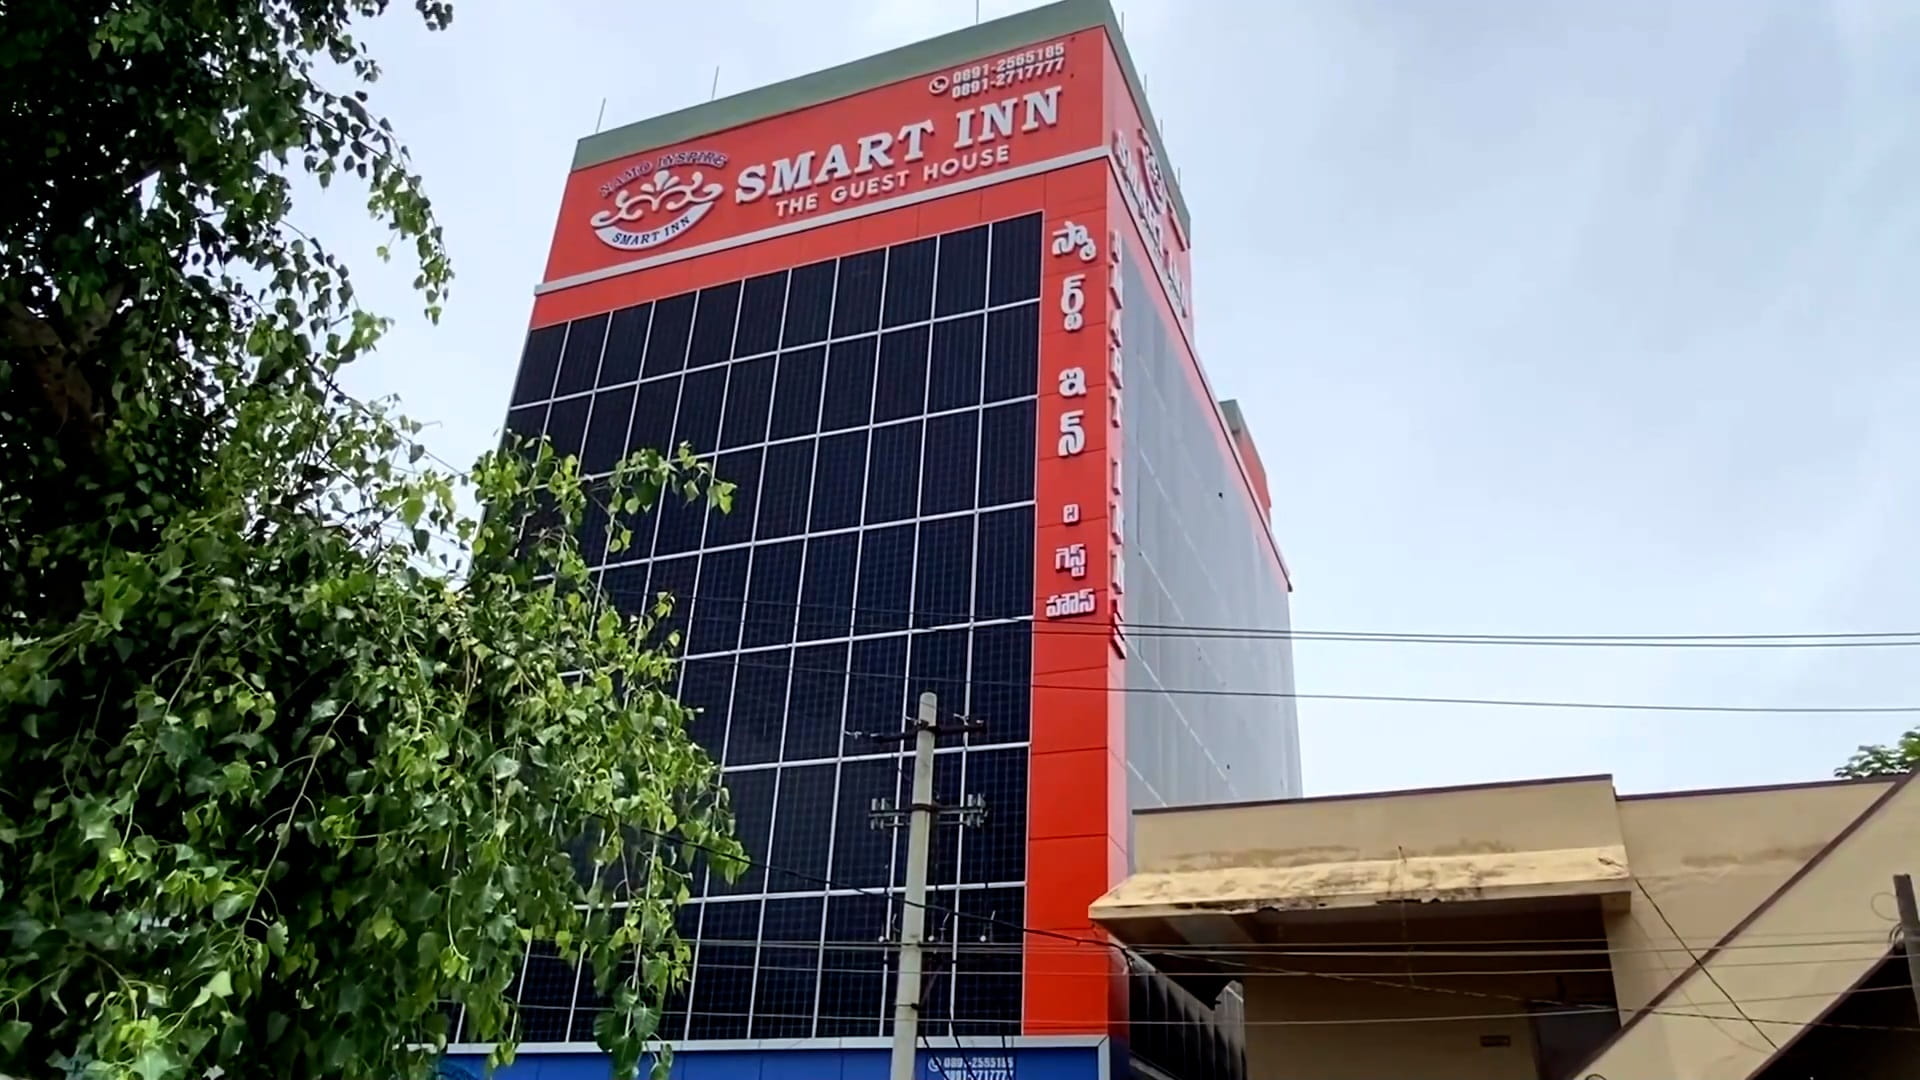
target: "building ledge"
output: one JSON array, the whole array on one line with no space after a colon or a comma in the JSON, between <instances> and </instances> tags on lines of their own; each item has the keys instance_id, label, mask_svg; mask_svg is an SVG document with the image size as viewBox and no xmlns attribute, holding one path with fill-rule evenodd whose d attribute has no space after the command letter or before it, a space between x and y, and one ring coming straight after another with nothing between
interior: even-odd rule
<instances>
[{"instance_id":1,"label":"building ledge","mask_svg":"<svg viewBox=\"0 0 1920 1080\"><path fill-rule=\"evenodd\" d=\"M1627 894L1634 888L1622 845L1562 849L1441 855L1281 866L1232 866L1220 868L1149 871L1131 875L1090 907L1091 918L1101 924L1199 914L1228 915L1363 907L1391 903L1440 903Z\"/></svg>"}]
</instances>

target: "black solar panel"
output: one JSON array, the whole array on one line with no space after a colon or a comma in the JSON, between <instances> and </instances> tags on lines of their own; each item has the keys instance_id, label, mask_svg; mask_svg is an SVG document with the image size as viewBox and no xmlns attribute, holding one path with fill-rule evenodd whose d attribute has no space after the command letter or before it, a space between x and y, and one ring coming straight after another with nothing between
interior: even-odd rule
<instances>
[{"instance_id":1,"label":"black solar panel","mask_svg":"<svg viewBox=\"0 0 1920 1080\"><path fill-rule=\"evenodd\" d=\"M943 739L935 780L939 798L985 797L989 824L940 830L931 872L943 906L1018 922L1023 899L1034 526L1033 487L1042 241L1040 216L1030 215L646 302L528 335L507 428L548 437L598 475L632 449L689 444L737 488L729 514L668 496L651 513L598 515L585 538L607 594L628 611L645 611L662 590L675 596L675 611L660 629L683 634L682 700L698 712L691 733L723 764L741 841L759 865L735 882L700 881L680 923L697 948L692 986L670 1009L662 1035L696 1039L876 1035L886 1031L887 954L855 947L897 934L898 901L850 890L899 888L901 837L868 827L871 799L906 796L901 744L868 737L900 731L920 692L937 692L946 711L981 719L985 731ZM1018 949L966 950L928 982L924 1029L929 1035L1017 1033L1020 992ZM588 1040L600 996L548 951L533 955L520 986L522 1023L548 1040ZM929 937L956 945L998 933L976 919L930 919ZM635 530L631 548L603 553L613 524Z\"/></svg>"}]
</instances>

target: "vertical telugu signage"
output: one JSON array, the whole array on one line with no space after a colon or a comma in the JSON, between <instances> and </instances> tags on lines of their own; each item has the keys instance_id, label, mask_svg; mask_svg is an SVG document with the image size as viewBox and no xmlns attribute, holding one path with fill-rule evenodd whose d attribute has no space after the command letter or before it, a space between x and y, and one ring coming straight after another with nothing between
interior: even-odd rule
<instances>
[{"instance_id":1,"label":"vertical telugu signage","mask_svg":"<svg viewBox=\"0 0 1920 1080\"><path fill-rule=\"evenodd\" d=\"M1125 655L1119 628L1122 524L1120 425L1119 265L1115 254L1121 233L1104 226L1098 216L1050 216L1042 298L1047 324L1043 338L1037 491L1063 493L1058 506L1040 506L1040 521L1059 523L1041 533L1036 617L1044 622L1106 617L1115 651Z\"/></svg>"},{"instance_id":2,"label":"vertical telugu signage","mask_svg":"<svg viewBox=\"0 0 1920 1080\"><path fill-rule=\"evenodd\" d=\"M1190 284L1190 242L1181 219L1176 184L1169 165L1161 159L1144 112L1115 55L1110 51L1105 58L1106 129L1104 135L1108 160L1125 216L1131 220L1130 232L1137 230L1140 242L1134 253L1141 269L1161 287L1179 329L1191 341L1193 314ZM1135 304L1149 298L1133 297Z\"/></svg>"},{"instance_id":3,"label":"vertical telugu signage","mask_svg":"<svg viewBox=\"0 0 1920 1080\"><path fill-rule=\"evenodd\" d=\"M1124 130L1116 130L1111 139L1110 155L1137 223L1148 242L1149 260L1161 277L1172 306L1183 324L1189 322L1191 317L1189 294L1182 258L1186 248L1159 162L1145 131L1141 128L1130 135Z\"/></svg>"},{"instance_id":4,"label":"vertical telugu signage","mask_svg":"<svg viewBox=\"0 0 1920 1080\"><path fill-rule=\"evenodd\" d=\"M1097 331L1089 332L1089 306L1097 305L1098 322L1104 322L1105 271L1092 227L1070 218L1050 219L1042 298L1044 318L1052 322L1043 338L1050 346L1043 349L1039 445L1042 471L1063 475L1084 470L1082 459L1093 460L1105 452L1103 400L1095 396L1095 389L1103 389ZM1089 566L1096 554L1104 559L1105 546L1100 540L1100 507L1088 508L1078 501L1079 493L1091 490L1082 484L1042 484L1037 490L1066 491L1074 500L1053 508L1062 526L1041 551L1041 602L1038 616L1045 620L1080 619L1098 614L1103 606L1101 592L1089 578Z\"/></svg>"}]
</instances>

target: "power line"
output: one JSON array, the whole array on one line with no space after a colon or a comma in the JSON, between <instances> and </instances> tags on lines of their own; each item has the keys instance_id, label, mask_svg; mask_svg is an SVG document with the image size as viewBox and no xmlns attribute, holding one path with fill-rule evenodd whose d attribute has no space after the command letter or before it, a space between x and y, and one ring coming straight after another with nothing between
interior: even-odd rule
<instances>
[{"instance_id":1,"label":"power line","mask_svg":"<svg viewBox=\"0 0 1920 1080\"><path fill-rule=\"evenodd\" d=\"M944 916L982 922L1080 945L1107 947L1110 943L1095 938L1081 938L1056 931L1041 930L992 916L968 915L956 909L934 904L912 902L883 888L866 888L841 884L819 875L772 865L746 856L736 856L712 847L657 831L636 827L634 831L644 835L649 835L712 855L732 860L744 861L747 867L808 881L833 889L845 889L854 894L899 901Z\"/></svg>"},{"instance_id":2,"label":"power line","mask_svg":"<svg viewBox=\"0 0 1920 1080\"><path fill-rule=\"evenodd\" d=\"M1127 627L1127 632L1146 636L1263 640L1360 641L1402 644L1481 644L1486 645L1683 647L1789 648L1920 645L1916 632L1792 635L1689 635L1667 636L1629 635L1590 635L1559 637L1540 635L1409 634L1364 632L1269 630L1245 628L1141 624ZM1920 713L1920 706L1870 707L1784 707L1669 705L1630 703L1558 702L1493 699L1424 697L1391 695L1322 694L1276 691L1237 691L1213 688L1145 688L1125 687L1123 691L1191 695L1419 703L1616 710L1731 713ZM1338 1025L1372 1023L1399 1023L1537 1016L1556 1014L1537 1010L1519 1014L1456 1015L1429 1017L1348 1018L1333 1020L1243 1020L1248 1026L1315 1025ZM1701 970L1747 1023L1776 1049L1778 1045L1724 988L1680 937L1655 900L1640 883L1636 883L1691 959L1694 969ZM1024 935L1037 934L1079 944L1094 944L1116 949L1124 956L1133 956L1124 946L1012 924L998 918L965 915L956 910L918 903L922 909L940 911L950 918L982 921L1012 926ZM1353 973L1260 971L1245 973L1249 977L1313 977L1373 981ZM1104 635L1112 632L1105 627L1076 628L1035 625L1034 633L1095 634ZM1733 1019L1650 1008L1638 1011L1677 1016L1697 1016L1710 1020ZM1564 1011L1566 1016L1599 1010L1615 1011L1607 1006L1577 1006ZM1049 687L1044 684L1002 682L997 685L1054 689L1097 689L1078 687ZM821 674L845 674L850 680L857 672L795 668L788 664L788 670L812 670ZM805 878L813 876L760 864L764 870ZM865 1021L866 1017L826 1018L816 1013L786 1018L803 1019L855 1019ZM1780 998L1754 998L1756 1002L1828 995L1791 995ZM1495 970L1460 974L1520 974L1524 972ZM686 844L690 842L654 832L654 837ZM829 878L812 878L825 886L836 887ZM1920 1028L1877 1028L1881 1030L1920 1031ZM996 685L989 681L967 680L974 685ZM1766 1021L1799 1026L1799 1021ZM749 1014L767 1018L779 1018L778 1014ZM1604 968L1567 970L1599 972ZM1432 977L1450 973L1421 972ZM735 602L743 605L752 601L742 598ZM1160 1023L1181 1024L1185 1021L1160 1021ZM744 665L777 668L778 665ZM1855 1025L1829 1025L1843 1028ZM883 895L891 902L890 892ZM1155 1023L1143 1020L1135 1023Z\"/></svg>"},{"instance_id":3,"label":"power line","mask_svg":"<svg viewBox=\"0 0 1920 1080\"><path fill-rule=\"evenodd\" d=\"M1006 690L1059 690L1084 694L1156 694L1170 698L1251 698L1257 700L1328 701L1367 701L1413 705L1480 705L1513 709L1581 709L1585 711L1623 711L1627 713L1714 713L1718 715L1907 715L1920 712L1920 705L1687 705L1649 701L1584 701L1528 700L1521 698L1444 698L1411 694L1333 694L1303 690L1240 690L1211 686L1084 686L1046 682L929 676L927 680L951 686L989 686ZM871 671L773 663L749 663L745 657L786 650L795 650L902 636L899 631L870 638L841 638L824 642L792 642L753 650L701 653L680 659L681 664L723 662L737 669L898 680L903 688L915 676ZM946 630L971 626L940 626Z\"/></svg>"},{"instance_id":4,"label":"power line","mask_svg":"<svg viewBox=\"0 0 1920 1080\"><path fill-rule=\"evenodd\" d=\"M1704 964L1692 949L1687 950L1691 966L1688 973L1684 973L1670 985L1675 985L1694 969L1701 972L1738 1013L1768 1044L1769 1048L1777 1052L1779 1047L1772 1037L1749 1016L1738 1000L1725 989L1710 968ZM1645 897L1669 932L1684 946L1684 941L1656 899L1640 880L1635 877L1634 882L1639 892Z\"/></svg>"},{"instance_id":5,"label":"power line","mask_svg":"<svg viewBox=\"0 0 1920 1080\"><path fill-rule=\"evenodd\" d=\"M1920 705L1858 706L1750 706L1448 697L1412 695L1357 694L1250 689L1137 686L1118 687L932 676L926 680L946 685L1014 689L1040 689L1101 694L1119 693L1147 695L1454 705L1517 708L1545 708L1602 711L1667 712L1736 715L1887 715L1920 713ZM790 664L754 664L745 658L801 648L834 646L865 640L883 640L901 634L891 633L871 638L833 639L818 642L800 641L742 651L704 654L681 658L681 664L722 662L732 667L901 682L903 690L914 677L910 670L899 674ZM928 633L969 627L929 628Z\"/></svg>"},{"instance_id":6,"label":"power line","mask_svg":"<svg viewBox=\"0 0 1920 1080\"><path fill-rule=\"evenodd\" d=\"M967 678L937 680L952 684L1016 689L1027 688L1102 694L1119 693L1147 695L1457 705L1495 707L1720 714L1865 715L1920 714L1920 705L1858 706L1765 706L1641 703L1336 693L1195 687L1095 686ZM906 681L912 677L845 669L747 663L739 658L755 653L716 654L695 659L718 659L731 656L736 667Z\"/></svg>"},{"instance_id":7,"label":"power line","mask_svg":"<svg viewBox=\"0 0 1920 1080\"><path fill-rule=\"evenodd\" d=\"M938 913L947 919L962 920L970 919L974 922L982 922L1016 930L1025 936L1036 936L1083 947L1087 945L1112 949L1130 961L1138 959L1147 963L1151 970L1154 966L1131 947L1111 942L1105 938L1082 938L1054 930L1044 930L1016 922L987 915L970 915L952 907L945 907L931 903L917 903L903 896L899 898L900 903L912 903L930 913ZM842 886L825 876L787 869L745 857L745 863L751 867L756 867L771 874L786 874L821 884L827 888L844 888L862 896L885 897L891 903L895 897L891 892L874 892L874 890L863 890L857 886ZM1271 969L1271 974L1292 974L1292 976L1306 976L1306 978L1330 978L1339 982L1363 982L1363 984L1377 984L1377 986L1391 986L1397 990L1405 990L1407 984L1393 980L1382 980L1368 976L1358 976L1344 972L1327 972L1320 970ZM1450 994L1469 995L1469 997L1494 997L1494 999L1517 999L1517 1001L1547 1001L1541 997L1530 997L1530 995L1517 995L1491 994L1458 988L1438 988L1438 986L1422 986L1416 989L1437 994ZM686 840L639 827L639 832L681 844L715 855L730 857L725 851ZM1673 1017L1688 1017L1689 1013L1678 1013L1664 1009L1636 1009L1636 1013L1659 1013ZM1721 994L1726 996L1736 1009L1741 1009L1736 999L1722 990ZM1800 1024L1795 1020L1761 1020L1761 1022L1788 1022L1788 1024ZM1694 1015L1700 1019L1717 1019L1708 1015ZM1592 1011L1592 1007L1583 1007L1575 1011ZM1596 974L1603 969L1594 969L1584 969ZM1498 974L1498 972L1486 972L1486 974ZM1920 1027L1911 1029L1920 1032ZM1693 963L1697 968L1697 958ZM1756 1022L1749 1017L1749 1022ZM1644 885L1641 892L1645 892ZM1742 1010L1740 1015L1745 1015Z\"/></svg>"},{"instance_id":8,"label":"power line","mask_svg":"<svg viewBox=\"0 0 1920 1080\"><path fill-rule=\"evenodd\" d=\"M1920 647L1920 631L1896 631L1706 634L1480 634L1476 633L1322 630L1195 624L1123 622L1118 629L1125 638L1209 640L1547 647L1777 649ZM1696 707L1528 702L1294 693L1268 695L1321 700L1334 700L1668 711L1848 713L1880 714L1920 712L1920 706L1896 707L1781 709ZM861 614L909 618L928 613L910 610L736 597L707 597L707 602L792 608L796 615L808 608L848 613L850 623ZM1032 623L1033 634L1055 636L1111 636L1113 626ZM690 605L703 599L695 592L676 594L669 590L608 589L602 581L600 590L612 597L654 597L664 592ZM644 566L662 560L700 556L698 550L592 567L590 571L603 577L608 570ZM1168 693L1195 694L1216 692L1200 690L1164 690ZM1009 617L1008 622L1029 622L1026 617Z\"/></svg>"},{"instance_id":9,"label":"power line","mask_svg":"<svg viewBox=\"0 0 1920 1080\"><path fill-rule=\"evenodd\" d=\"M1127 638L1276 642L1329 642L1336 643L1551 647L1794 649L1880 647L1920 647L1920 638L1897 637L1869 640L1740 641L1736 640L1691 641L1648 638L1629 640L1588 640L1518 636L1422 635L1382 632L1369 634L1301 631L1260 631L1200 626L1160 627L1124 622L1120 625ZM1039 624L1035 633L1058 636L1106 636L1113 631L1104 625L1080 627L1069 624Z\"/></svg>"},{"instance_id":10,"label":"power line","mask_svg":"<svg viewBox=\"0 0 1920 1080\"><path fill-rule=\"evenodd\" d=\"M1320 1021L1245 1021L1258 1026L1314 1025L1343 1026L1372 1023L1427 1022L1515 1018L1544 1015L1575 1015L1599 1011L1618 1013L1618 1006L1580 1005L1532 996L1503 994L1453 987L1413 986L1406 982L1338 973L1306 970L1272 969L1273 973L1422 991L1495 1000L1506 1000L1571 1006L1562 1013L1538 1009L1523 1013L1471 1015L1438 1015L1430 1017L1352 1018ZM911 901L902 896L899 901L951 918L1011 928L1022 934L1057 940L1081 947L1089 946L1111 950L1129 963L1138 960L1157 972L1151 961L1128 946L1102 938L1082 937L1033 927L992 916L969 915L958 910L929 903ZM1774 1020L1748 1017L1737 1001L1722 989L1722 993L1749 1024L1771 1023L1792 1026L1821 1026L1852 1029L1920 1032L1920 1027L1902 1028L1873 1025L1851 1025L1820 1021ZM894 899L892 894L837 884L830 878L771 865L748 857L743 860L751 867L813 881L830 888L848 888L858 894ZM1658 1008L1649 1006L1629 1012L1711 1020L1736 1019L1708 1014ZM733 856L707 845L642 828L635 830L725 858ZM819 1019L858 1020L865 1022L866 1017L823 1017ZM1162 1021L1158 1022L1185 1025L1186 1021ZM1590 969L1596 974L1608 969ZM725 1015L704 1012L700 1015Z\"/></svg>"},{"instance_id":11,"label":"power line","mask_svg":"<svg viewBox=\"0 0 1920 1080\"><path fill-rule=\"evenodd\" d=\"M1156 694L1166 696L1222 697L1254 699L1342 701L1349 702L1456 705L1508 708L1549 708L1594 711L1660 712L1732 715L1895 715L1920 713L1920 705L1862 706L1759 706L1608 702L1312 692L1285 690L1147 686L1097 687L968 678L943 682L1014 689L1026 688L1099 693ZM682 657L682 662L730 657L733 667L867 678L908 679L910 674L863 672L845 669L747 663L741 657L784 649L837 644L863 639L853 637L827 640L817 642L793 641L745 652L737 651ZM888 637L971 627L927 627L882 632L874 637ZM597 585L607 595L618 596L623 592ZM1026 620L1010 619L1000 625L1021 626ZM848 610L835 605L817 605L837 611Z\"/></svg>"},{"instance_id":12,"label":"power line","mask_svg":"<svg viewBox=\"0 0 1920 1080\"><path fill-rule=\"evenodd\" d=\"M1497 958L1679 953L1691 951L1688 944L1611 947L1605 934L1517 938L1409 938L1279 942L1265 944L1197 943L1157 945L1147 950L1157 955L1206 956L1289 956L1323 958L1381 957L1402 958L1409 945L1418 946L1423 956L1454 958ZM1713 946L1716 951L1805 948L1853 945L1889 946L1895 926L1795 931L1743 931L1740 938L1785 939L1730 942ZM821 895L895 896L904 893L903 886L860 886L835 883L827 887L833 892L783 892L695 896L687 902L698 906L814 898ZM929 886L935 894L960 895L971 892L1025 887L1022 881L980 884L947 882ZM823 939L828 946L850 949L889 949L891 943L869 939ZM819 884L829 880L748 859L749 863L774 875L802 877ZM968 946L975 949L1019 948L1012 943L979 943ZM728 940L727 945L752 945L752 940ZM1539 948L1495 948L1491 946L1544 946ZM614 900L614 909L626 906L627 901Z\"/></svg>"},{"instance_id":13,"label":"power line","mask_svg":"<svg viewBox=\"0 0 1920 1080\"><path fill-rule=\"evenodd\" d=\"M1281 943L1256 946L1226 943L1199 943L1156 947L1156 952L1202 955L1282 952L1289 955L1400 956L1408 943L1432 950L1427 955L1472 956L1558 955L1570 951L1563 946L1593 943L1592 952L1616 955L1625 952L1661 953L1686 951L1686 944L1608 948L1609 937L1602 935L1543 938L1408 938ZM1721 948L1756 948L1817 947L1833 944L1885 944L1888 926L1814 931L1744 931L1741 937L1803 939L1773 942L1729 943ZM1486 948L1492 946L1544 946L1537 949Z\"/></svg>"},{"instance_id":14,"label":"power line","mask_svg":"<svg viewBox=\"0 0 1920 1080\"><path fill-rule=\"evenodd\" d=\"M1521 950L1434 948L1416 939L1406 942L1420 957L1430 959L1515 959L1589 956L1598 958L1628 955L1656 955L1695 952L1686 945L1612 948L1604 947L1577 947ZM1220 958L1280 956L1319 959L1404 959L1409 951L1406 947L1395 950L1305 950L1277 945L1270 948L1239 948L1215 951L1178 947L1142 947L1153 955L1200 960ZM1886 935L1870 937L1806 941L1731 943L1717 947L1716 951L1808 949L1821 949L1839 946L1861 946L1883 951L1888 943ZM1809 960L1758 961L1741 966L1771 966L1829 962L1823 959Z\"/></svg>"},{"instance_id":15,"label":"power line","mask_svg":"<svg viewBox=\"0 0 1920 1080\"><path fill-rule=\"evenodd\" d=\"M1900 631L1724 634L1646 634L1586 635L1322 630L1125 621L1121 625L1126 636L1267 641L1347 641L1395 644L1448 644L1530 646L1782 648L1887 647L1920 647L1920 631ZM800 612L811 610L848 613L850 620L861 615L906 618L931 614L926 611L845 604L762 599L740 596L703 596L696 591L677 593L670 589L605 588L614 597L654 597L663 591L675 597L675 602L756 605ZM1070 623L1036 623L1034 632L1070 636L1101 636L1112 632L1106 625L1081 626ZM607 570L644 566L661 560L692 557L697 551L625 564L595 568L603 576ZM1024 620L1026 616L1009 616L1009 620Z\"/></svg>"},{"instance_id":16,"label":"power line","mask_svg":"<svg viewBox=\"0 0 1920 1080\"><path fill-rule=\"evenodd\" d=\"M1378 958L1404 959L1410 945L1421 958L1471 959L1545 958L1582 955L1600 957L1695 952L1687 946L1574 947L1581 941L1602 939L1569 938L1567 948L1520 950L1449 948L1430 947L1463 944L1457 941L1437 942L1425 938L1393 943L1399 947L1392 950L1365 949L1345 950L1337 942L1318 948L1300 948L1281 943L1259 946L1143 946L1139 951L1158 957L1204 959L1212 957L1283 957L1325 959ZM1885 934L1821 940L1747 943L1735 942L1716 947L1716 951L1767 950L1845 946L1870 946L1881 952L1889 945ZM889 951L896 946L886 941L824 939L820 944L845 951ZM976 952L1007 951L1045 947L1045 943L975 942L965 947ZM1828 959L1808 960L1757 961L1743 966L1777 966L1831 962ZM721 944L750 948L756 941L741 939L706 939ZM822 894L779 894L771 900L808 899ZM724 904L738 901L695 898L690 904ZM1545 973L1599 970L1587 967L1541 970ZM857 896L859 887L835 886ZM949 888L930 890L937 893L957 891ZM885 895L898 896L899 889Z\"/></svg>"},{"instance_id":17,"label":"power line","mask_svg":"<svg viewBox=\"0 0 1920 1080\"><path fill-rule=\"evenodd\" d=\"M1565 1007L1515 1012L1505 1012L1330 1018L1242 1019L1235 1022L1250 1027L1328 1027L1367 1026L1413 1023L1441 1023L1515 1019L1620 1012L1616 1006L1598 1004L1586 1005L1527 998ZM795 1020L820 1020L880 1024L881 1016L827 1014L814 1012L796 1013L751 1012L686 1009L689 1016L734 1019ZM1869 1025L1816 1020L1773 1019L1762 1017L1753 1022L1793 1027L1812 1027L1871 1032L1920 1033L1920 1026ZM1699 1012L1643 1008L1632 1012L1681 1018L1735 1020L1740 1018ZM1179 1019L1128 1019L1130 1026L1192 1027L1190 1021ZM977 1023L964 1017L936 1017L955 1024ZM1753 1001L1795 1000L1791 998L1757 998ZM1436 988L1414 987L1419 990L1432 990ZM1409 989L1404 983L1396 988Z\"/></svg>"},{"instance_id":18,"label":"power line","mask_svg":"<svg viewBox=\"0 0 1920 1080\"><path fill-rule=\"evenodd\" d=\"M1465 978L1523 976L1612 975L1611 966L1512 968L1493 967L1455 970L1413 969L1412 978ZM1340 971L1268 969L1245 965L1231 965L1234 980L1267 979L1339 978L1392 979L1405 988L1410 974L1405 968L1375 971ZM863 949L835 942L772 939L746 940L700 938L701 946L742 950L758 948L779 951L821 950L839 953L877 952L884 955L897 951L897 943L865 943L886 945L881 949ZM1017 952L1028 952L1018 943L1002 943L990 948L977 947L951 938L928 938L930 953L975 959L1002 957ZM1888 955L1884 948L1865 956L1725 964L1729 968L1772 968L1820 965L1852 961L1880 961ZM740 965L744 967L784 971L822 971L851 974L881 970L884 965L854 968L762 965ZM1225 973L1217 968L1187 969L1155 964L1154 971L1172 977L1219 977ZM1110 977L1102 972L1069 972L1061 974L1102 978ZM1791 995L1784 998L1746 998L1749 1003L1819 995ZM1887 989L1909 989L1904 983ZM1415 951L1409 955L1420 957L1426 954ZM703 966L729 966L703 962ZM1414 983L1412 989L1425 989Z\"/></svg>"},{"instance_id":19,"label":"power line","mask_svg":"<svg viewBox=\"0 0 1920 1080\"><path fill-rule=\"evenodd\" d=\"M1920 630L1899 631L1708 634L1492 634L1441 632L1316 630L1141 622L1121 624L1126 636L1263 641L1303 641L1551 647L1764 648L1920 647ZM797 612L806 607L875 615L914 616L912 611L833 604L813 604L736 597L709 598L712 602L790 606ZM1510 704L1536 706L1541 703L1472 700L1293 694L1322 700L1405 701L1484 705ZM1034 633L1065 635L1106 635L1113 631L1109 627L1035 624ZM1920 712L1920 706L1895 708L1778 710L1753 708L1741 710L1707 709L1713 711L1864 713ZM617 564L600 564L590 569L603 577L608 570L700 555L699 551L651 556ZM1553 707L1698 711L1665 706L1586 705L1560 702ZM469 475L428 450L426 455L462 478ZM619 515L587 489L587 494L612 518ZM632 590L605 589L611 596L632 595ZM697 604L699 595L689 592L683 599ZM650 597L668 589L638 594ZM782 538L795 543L803 537Z\"/></svg>"},{"instance_id":20,"label":"power line","mask_svg":"<svg viewBox=\"0 0 1920 1080\"><path fill-rule=\"evenodd\" d=\"M885 966L849 967L756 963L734 963L707 960L695 962L704 970L748 971L813 974L873 975L887 970ZM1849 993L1892 992L1908 993L1909 986L1902 984L1858 987L1845 986L1834 989L1745 998L1745 1004L1754 1004L1835 998ZM1308 979L1330 977L1330 973L1248 972L1249 977ZM952 960L954 951L949 942L929 939L930 958ZM818 942L765 942L764 948L788 951L799 951L814 948ZM1049 976L1106 980L1113 978L1110 973L1097 971L1061 971ZM1400 989L1418 992L1446 992L1445 988L1433 987L1405 981L1405 972L1398 972L1401 981L1394 984ZM1216 972L1176 972L1154 967L1153 973L1168 976L1196 975L1217 976ZM976 975L1010 975L1014 972L978 970L946 973ZM1569 974L1610 975L1609 968L1578 969ZM1469 973L1475 975L1533 974L1526 972L1488 971ZM1417 977L1440 977L1448 973L1415 971ZM1595 1003L1590 1007L1597 1009L1617 1010L1618 1006L1605 1006ZM1751 1017L1743 1016L1722 1018L1752 1023ZM1384 1016L1383 1022L1398 1018ZM702 940L703 945L719 944ZM1665 1014L1655 1009L1655 1015ZM1356 973L1331 973L1352 975Z\"/></svg>"}]
</instances>

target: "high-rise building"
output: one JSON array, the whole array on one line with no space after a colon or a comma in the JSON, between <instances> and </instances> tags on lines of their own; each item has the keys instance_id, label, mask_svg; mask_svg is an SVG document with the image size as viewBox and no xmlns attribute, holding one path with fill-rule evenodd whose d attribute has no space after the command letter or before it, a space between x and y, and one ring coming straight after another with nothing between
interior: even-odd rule
<instances>
[{"instance_id":1,"label":"high-rise building","mask_svg":"<svg viewBox=\"0 0 1920 1080\"><path fill-rule=\"evenodd\" d=\"M680 927L698 949L692 983L664 1024L686 1067L778 1073L884 1069L905 837L869 827L873 800L907 801L907 767L897 734L923 690L979 730L941 738L936 799L985 801L985 824L942 827L934 843L923 1075L951 1080L1010 1070L1090 1078L1139 1058L1178 1078L1234 1075L1232 1040L1127 1038L1131 1011L1203 1016L1199 1000L1129 975L1113 950L1061 940L1093 935L1087 905L1127 871L1129 808L1297 795L1299 772L1289 645L1273 637L1198 635L1191 628L1287 628L1289 578L1269 528L1265 476L1239 409L1216 400L1194 355L1187 210L1105 0L1067 0L846 65L585 138L576 152L507 417L510 431L544 435L600 473L630 448L688 443L738 488L730 514L675 502L637 522L633 549L605 554L605 520L588 524L587 541L607 595L638 608L662 591L678 598L671 626L685 633L680 695L701 711L694 734L723 766L741 837L757 864L735 883L703 882ZM516 988L528 1059L592 1043L593 992L562 962L537 949Z\"/></svg>"}]
</instances>

